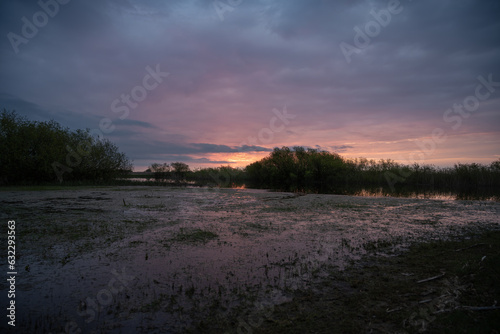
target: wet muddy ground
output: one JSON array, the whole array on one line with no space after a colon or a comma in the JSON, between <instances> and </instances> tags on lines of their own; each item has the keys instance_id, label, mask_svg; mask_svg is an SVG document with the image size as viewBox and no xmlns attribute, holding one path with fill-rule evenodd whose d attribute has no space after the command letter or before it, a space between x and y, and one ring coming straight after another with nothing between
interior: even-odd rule
<instances>
[{"instance_id":1,"label":"wet muddy ground","mask_svg":"<svg viewBox=\"0 0 500 334\"><path fill-rule=\"evenodd\" d=\"M262 190L155 187L126 187L90 188L48 191L0 191L0 216L5 236L7 220L16 220L17 279L16 284L16 332L77 333L79 329L86 333L159 333L188 331L210 321L209 328L255 309L261 312L291 300L296 291L308 289L331 273L332 267L339 271L367 255L389 257L402 252L412 243L434 240L446 240L473 233L500 228L500 203L491 201L464 201L308 194L303 196L289 193L267 192ZM4 250L1 260L5 273L7 258ZM228 328L226 332L237 332L239 328ZM2 281L1 289L6 292L7 285Z\"/></svg>"}]
</instances>

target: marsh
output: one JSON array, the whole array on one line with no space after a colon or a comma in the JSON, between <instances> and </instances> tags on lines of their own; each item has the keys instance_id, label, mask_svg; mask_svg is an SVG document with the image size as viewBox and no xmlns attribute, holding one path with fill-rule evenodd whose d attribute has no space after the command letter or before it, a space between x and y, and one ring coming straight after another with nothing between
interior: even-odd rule
<instances>
[{"instance_id":1,"label":"marsh","mask_svg":"<svg viewBox=\"0 0 500 334\"><path fill-rule=\"evenodd\" d=\"M476 233L498 230L500 222L500 203L493 201L352 196L312 194L301 196L289 193L250 189L194 188L122 186L124 187L73 188L54 190L20 190L0 192L1 218L5 221L15 218L18 238L18 292L19 327L29 331L62 333L66 328L98 333L179 332L193 330L209 318L212 326L223 328L229 332L238 331L227 321L256 309L270 309L293 300L295 293L309 289L335 271L340 273L347 267L354 265L367 256L392 257L403 253L413 244L441 240L452 240Z\"/></svg>"}]
</instances>

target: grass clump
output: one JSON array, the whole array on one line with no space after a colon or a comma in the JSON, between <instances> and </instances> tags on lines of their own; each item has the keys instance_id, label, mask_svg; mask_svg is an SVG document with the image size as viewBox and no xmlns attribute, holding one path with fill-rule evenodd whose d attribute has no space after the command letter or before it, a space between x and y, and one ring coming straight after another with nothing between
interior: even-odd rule
<instances>
[{"instance_id":1,"label":"grass clump","mask_svg":"<svg viewBox=\"0 0 500 334\"><path fill-rule=\"evenodd\" d=\"M216 233L210 231L206 231L201 229L189 229L181 228L180 231L169 241L173 241L187 243L206 243L209 241L218 237Z\"/></svg>"}]
</instances>

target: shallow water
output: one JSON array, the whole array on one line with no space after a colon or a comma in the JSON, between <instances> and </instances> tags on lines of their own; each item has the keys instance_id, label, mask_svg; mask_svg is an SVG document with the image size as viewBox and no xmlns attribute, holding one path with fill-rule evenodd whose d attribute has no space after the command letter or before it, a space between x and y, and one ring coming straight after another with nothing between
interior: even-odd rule
<instances>
[{"instance_id":1,"label":"shallow water","mask_svg":"<svg viewBox=\"0 0 500 334\"><path fill-rule=\"evenodd\" d=\"M346 196L342 195L304 195L248 189L225 189L154 187L113 187L80 190L0 192L0 218L5 221L15 218L18 238L17 280L18 326L32 332L63 332L65 327L90 332L132 333L139 332L179 332L204 319L214 319L250 308L257 303L268 305L283 303L289 299L293 290L306 288L326 274L326 268L336 267L340 270L370 252L390 257L402 251L410 244L417 241L453 238L472 232L500 228L500 202L468 200ZM6 263L6 254L2 254L2 263Z\"/></svg>"}]
</instances>

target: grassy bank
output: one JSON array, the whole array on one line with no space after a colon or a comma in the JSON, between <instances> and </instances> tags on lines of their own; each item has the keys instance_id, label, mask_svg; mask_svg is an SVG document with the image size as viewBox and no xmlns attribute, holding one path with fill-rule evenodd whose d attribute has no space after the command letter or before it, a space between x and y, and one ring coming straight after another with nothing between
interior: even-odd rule
<instances>
[{"instance_id":1,"label":"grassy bank","mask_svg":"<svg viewBox=\"0 0 500 334\"><path fill-rule=\"evenodd\" d=\"M500 310L492 307L500 298L500 232L490 232L460 241L427 243L413 246L408 252L396 257L370 257L342 272L332 270L329 276L306 291L296 292L292 301L275 307L271 313L241 315L227 327L226 332L281 333L485 333L495 333L500 327Z\"/></svg>"}]
</instances>

